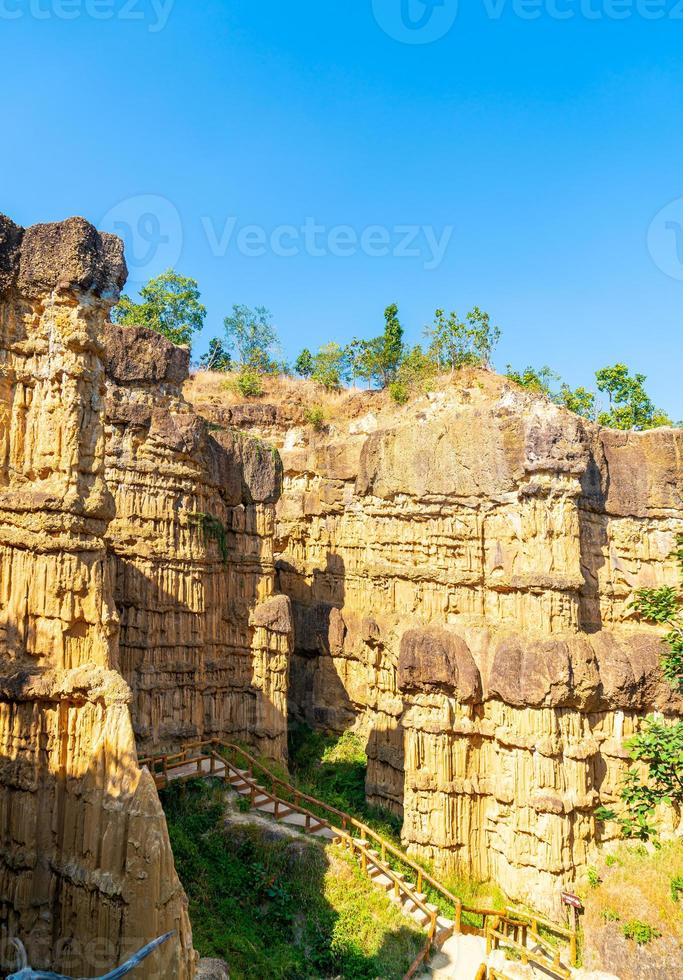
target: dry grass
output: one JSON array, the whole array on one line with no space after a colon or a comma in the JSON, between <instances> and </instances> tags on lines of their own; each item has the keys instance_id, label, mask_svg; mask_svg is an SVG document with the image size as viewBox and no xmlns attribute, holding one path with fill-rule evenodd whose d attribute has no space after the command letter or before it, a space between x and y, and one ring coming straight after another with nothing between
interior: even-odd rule
<instances>
[{"instance_id":1,"label":"dry grass","mask_svg":"<svg viewBox=\"0 0 683 980\"><path fill-rule=\"evenodd\" d=\"M664 936L672 936L683 945L683 893L676 902L672 896L672 882L678 877L683 884L683 840L663 842L659 849L652 851L634 843L622 844L611 858L597 870L601 882L595 887L587 887L584 893L587 916L596 917L601 921L614 921L621 925L636 920L655 928Z\"/></svg>"},{"instance_id":2,"label":"dry grass","mask_svg":"<svg viewBox=\"0 0 683 980\"><path fill-rule=\"evenodd\" d=\"M305 425L312 410L321 409L326 424L342 426L372 413L382 425L389 425L397 419L429 405L430 395L415 393L406 405L399 405L391 397L388 391L369 390L365 388L352 388L330 391L314 381L283 376L266 376L262 378L264 392L260 398L247 399L235 389L236 374L197 371L187 381L184 391L186 398L202 413L210 416L212 409L229 408L246 402L277 405L282 418L296 425ZM480 397L487 399L499 397L504 390L523 390L508 379L486 370L474 368L464 368L458 371L432 379L430 392L445 395L450 403L467 402Z\"/></svg>"}]
</instances>

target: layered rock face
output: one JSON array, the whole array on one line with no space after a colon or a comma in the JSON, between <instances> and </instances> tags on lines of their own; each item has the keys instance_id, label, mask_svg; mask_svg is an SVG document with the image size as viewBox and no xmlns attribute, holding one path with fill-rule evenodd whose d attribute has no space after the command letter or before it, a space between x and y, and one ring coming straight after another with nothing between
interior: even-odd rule
<instances>
[{"instance_id":1,"label":"layered rock face","mask_svg":"<svg viewBox=\"0 0 683 980\"><path fill-rule=\"evenodd\" d=\"M33 966L80 974L104 971L153 936L174 928L178 938L149 967L145 976L190 978L195 963L185 898L174 868L163 814L149 773L139 770L129 710L129 692L118 671L118 627L104 537L115 507L104 474L104 372L102 340L107 312L126 274L120 241L97 232L81 219L23 230L0 217L0 801L0 894L3 953L12 934L25 940Z\"/></svg>"},{"instance_id":2,"label":"layered rock face","mask_svg":"<svg viewBox=\"0 0 683 980\"><path fill-rule=\"evenodd\" d=\"M24 230L0 216L0 955L13 965L8 939L18 935L27 945L32 966L73 975L101 975L158 934L174 929L177 935L136 970L141 978L190 980L196 969L186 899L175 871L163 812L150 773L138 765L138 749L163 749L191 738L236 734L281 759L286 751L287 656L290 648L291 617L288 599L275 596L271 533L280 479L279 458L253 441L223 432L214 438L179 393L187 371L187 355L149 331L114 327L108 317L126 275L121 243L79 219Z\"/></svg>"},{"instance_id":3,"label":"layered rock face","mask_svg":"<svg viewBox=\"0 0 683 980\"><path fill-rule=\"evenodd\" d=\"M257 428L280 446L285 470L284 495L278 507L276 556L281 589L294 599L296 641L290 685L290 711L315 725L339 731L354 724L367 735L369 761L367 792L371 801L403 814L403 840L413 853L432 859L439 868L495 879L510 896L558 914L560 888L573 885L613 830L593 817L598 804L620 809L619 787L629 761L625 742L652 710L679 716L683 707L658 672L662 644L657 632L636 621L628 605L636 588L674 583L678 574L671 552L683 525L683 431L662 430L641 434L606 431L484 372L464 374L456 389L424 399L386 420L371 415L318 436L303 427L293 432L281 407L230 411L247 429Z\"/></svg>"},{"instance_id":4,"label":"layered rock face","mask_svg":"<svg viewBox=\"0 0 683 980\"><path fill-rule=\"evenodd\" d=\"M292 617L285 597L274 598L273 528L275 503L282 487L280 457L255 440L219 428L213 432L182 398L180 386L188 374L188 353L148 330L108 325L105 340L107 380L106 479L115 499L115 515L107 530L117 607L121 621L120 651L122 672L133 691L133 721L141 750L156 750L203 738L238 736L251 742L271 758L286 758L287 689Z\"/></svg>"}]
</instances>

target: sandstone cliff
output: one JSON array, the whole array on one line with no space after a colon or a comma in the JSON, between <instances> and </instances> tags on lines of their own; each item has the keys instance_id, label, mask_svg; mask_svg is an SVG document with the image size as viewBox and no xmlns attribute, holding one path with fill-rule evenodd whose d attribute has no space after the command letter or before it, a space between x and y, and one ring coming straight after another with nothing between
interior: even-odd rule
<instances>
[{"instance_id":1,"label":"sandstone cliff","mask_svg":"<svg viewBox=\"0 0 683 980\"><path fill-rule=\"evenodd\" d=\"M372 392L340 399L326 433L313 433L297 396L290 393L276 402L227 405L208 388L195 383L187 394L217 421L260 433L280 448L285 471L284 492L277 509L276 554L280 588L294 599L295 648L290 681L290 710L315 725L340 730L354 724L368 735L368 798L403 815L404 843L442 868L495 879L510 896L557 914L561 887L575 884L615 828L595 821L594 810L601 804L619 808L618 788L629 760L625 742L653 709L678 716L683 705L659 675L661 642L656 632L634 620L628 604L636 588L674 582L678 573L670 553L683 525L683 430L661 430L637 435L601 429L487 372L463 373L450 388L397 411Z\"/></svg>"},{"instance_id":2,"label":"sandstone cliff","mask_svg":"<svg viewBox=\"0 0 683 980\"><path fill-rule=\"evenodd\" d=\"M0 216L0 926L0 956L8 959L7 939L16 934L27 944L32 965L75 975L101 974L156 935L173 928L178 936L137 970L141 978L192 978L195 966L186 899L175 872L164 816L150 774L139 766L133 722L140 747L156 749L212 734L235 734L254 741L275 757L284 757L290 616L288 600L275 597L271 531L280 478L279 459L251 440L226 435L217 440L183 400L179 389L187 371L187 355L151 332L113 327L108 315L126 276L121 242L79 219L24 230Z\"/></svg>"}]
</instances>

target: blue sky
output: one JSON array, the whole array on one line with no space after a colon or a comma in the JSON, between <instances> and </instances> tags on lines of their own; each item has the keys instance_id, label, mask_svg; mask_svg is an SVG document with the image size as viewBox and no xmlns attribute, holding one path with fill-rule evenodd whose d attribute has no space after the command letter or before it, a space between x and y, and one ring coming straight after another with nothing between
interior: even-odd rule
<instances>
[{"instance_id":1,"label":"blue sky","mask_svg":"<svg viewBox=\"0 0 683 980\"><path fill-rule=\"evenodd\" d=\"M434 5L417 0L0 0L0 58L3 68L4 139L0 156L0 209L24 225L78 214L127 238L132 277L131 289L170 264L199 280L209 317L195 352L202 352L234 302L271 308L288 356L332 338L342 342L381 331L383 307L397 301L410 340L417 341L437 306L464 313L476 304L489 311L504 335L495 359L497 367L549 364L573 384L590 384L596 369L620 359L646 374L655 401L677 418L683 418L681 314L683 307L683 3L677 0L460 0Z\"/></svg>"}]
</instances>

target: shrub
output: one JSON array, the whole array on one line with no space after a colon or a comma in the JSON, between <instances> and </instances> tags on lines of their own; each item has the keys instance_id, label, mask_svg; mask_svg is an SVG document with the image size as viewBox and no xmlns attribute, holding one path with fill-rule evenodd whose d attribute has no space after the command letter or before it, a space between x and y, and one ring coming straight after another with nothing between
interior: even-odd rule
<instances>
[{"instance_id":1,"label":"shrub","mask_svg":"<svg viewBox=\"0 0 683 980\"><path fill-rule=\"evenodd\" d=\"M639 945L645 945L662 934L657 929L639 920L634 919L624 924L622 928L623 935L628 939L630 939Z\"/></svg>"},{"instance_id":2,"label":"shrub","mask_svg":"<svg viewBox=\"0 0 683 980\"><path fill-rule=\"evenodd\" d=\"M589 867L587 870L587 879L589 884L591 888L597 888L601 881L598 871L593 867Z\"/></svg>"},{"instance_id":3,"label":"shrub","mask_svg":"<svg viewBox=\"0 0 683 980\"><path fill-rule=\"evenodd\" d=\"M607 922L612 921L620 921L620 917L619 913L610 908L602 909L602 916L603 920Z\"/></svg>"},{"instance_id":4,"label":"shrub","mask_svg":"<svg viewBox=\"0 0 683 980\"><path fill-rule=\"evenodd\" d=\"M409 392L407 384L405 382L398 380L393 380L388 386L388 390L391 397L397 404L402 405L406 403L409 399Z\"/></svg>"},{"instance_id":5,"label":"shrub","mask_svg":"<svg viewBox=\"0 0 683 980\"><path fill-rule=\"evenodd\" d=\"M306 423L312 427L317 432L321 432L325 426L325 414L323 408L320 406L312 406L307 409L304 416Z\"/></svg>"},{"instance_id":6,"label":"shrub","mask_svg":"<svg viewBox=\"0 0 683 980\"><path fill-rule=\"evenodd\" d=\"M261 376L255 369L248 367L244 367L234 383L235 390L245 398L260 397L264 394L263 384Z\"/></svg>"},{"instance_id":7,"label":"shrub","mask_svg":"<svg viewBox=\"0 0 683 980\"><path fill-rule=\"evenodd\" d=\"M678 902L680 897L683 892L683 876L677 875L672 878L670 884L672 901Z\"/></svg>"}]
</instances>

